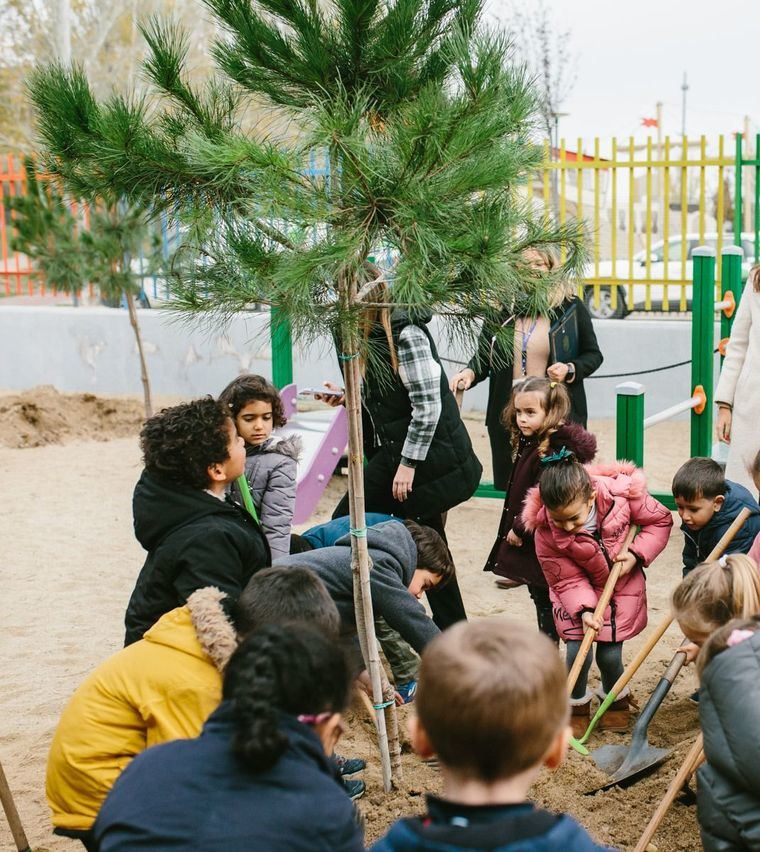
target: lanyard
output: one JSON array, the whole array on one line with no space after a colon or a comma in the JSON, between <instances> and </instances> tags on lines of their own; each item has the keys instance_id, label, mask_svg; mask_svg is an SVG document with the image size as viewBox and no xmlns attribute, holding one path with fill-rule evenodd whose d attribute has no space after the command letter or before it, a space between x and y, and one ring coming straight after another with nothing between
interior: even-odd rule
<instances>
[{"instance_id":1,"label":"lanyard","mask_svg":"<svg viewBox=\"0 0 760 852\"><path fill-rule=\"evenodd\" d=\"M537 318L534 318L531 326L527 334L525 332L525 323L524 318L521 323L521 332L522 336L521 345L521 360L522 376L527 376L527 356L528 346L537 324Z\"/></svg>"}]
</instances>

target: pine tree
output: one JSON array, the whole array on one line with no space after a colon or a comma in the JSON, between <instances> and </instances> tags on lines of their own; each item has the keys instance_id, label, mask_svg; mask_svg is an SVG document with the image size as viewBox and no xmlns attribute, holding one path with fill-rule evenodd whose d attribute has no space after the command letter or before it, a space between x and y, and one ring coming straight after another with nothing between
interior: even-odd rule
<instances>
[{"instance_id":1,"label":"pine tree","mask_svg":"<svg viewBox=\"0 0 760 852\"><path fill-rule=\"evenodd\" d=\"M360 403L361 365L373 357L361 329L370 311L403 308L412 314L432 310L446 318L450 335L471 340L479 320L506 344L511 331L501 325L503 306L547 311L547 293L558 277L574 275L583 259L580 227L556 225L534 210L522 187L542 156L532 140L538 100L526 70L514 62L506 36L482 27L480 0L204 0L224 34L211 48L219 73L203 87L191 84L186 66L187 39L176 25L153 19L141 28L149 48L145 68L157 96L149 100L118 93L103 103L96 100L83 70L49 66L36 72L30 86L50 167L72 192L93 195L115 193L183 218L188 238L173 267L176 310L222 322L254 303L267 303L292 325L294 335L302 344L332 334L342 354L350 428L349 487L352 529L364 529ZM380 666L373 626L366 537L353 538L357 622L377 708L392 696ZM520 260L526 247L564 246L566 261L553 275L532 274ZM263 104L289 122L290 133L276 139L249 118L254 105ZM385 784L390 786L390 764L383 712L377 712ZM393 260L385 265L371 259L384 250Z\"/></svg>"},{"instance_id":2,"label":"pine tree","mask_svg":"<svg viewBox=\"0 0 760 852\"><path fill-rule=\"evenodd\" d=\"M152 416L152 403L149 377L134 298L142 286L139 276L132 271L130 260L151 244L149 221L141 204L130 205L107 194L89 207L86 223L82 212L85 208L83 202L76 205L66 197L54 180L40 181L32 160L26 159L26 193L10 199L9 203L14 216L15 235L12 241L12 248L27 255L48 286L76 297L86 283L95 284L104 300L118 303L125 298L129 319L134 332L140 367L146 417ZM149 256L159 254L155 245Z\"/></svg>"}]
</instances>

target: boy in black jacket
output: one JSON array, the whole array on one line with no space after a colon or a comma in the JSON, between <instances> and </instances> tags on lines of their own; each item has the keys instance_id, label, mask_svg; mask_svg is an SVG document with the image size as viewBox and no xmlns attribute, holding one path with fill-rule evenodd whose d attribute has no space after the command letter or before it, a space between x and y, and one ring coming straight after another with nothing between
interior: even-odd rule
<instances>
[{"instance_id":1,"label":"boy in black jacket","mask_svg":"<svg viewBox=\"0 0 760 852\"><path fill-rule=\"evenodd\" d=\"M728 546L726 553L748 553L756 537L760 532L760 506L743 485L726 480L721 466L711 458L695 457L688 460L675 474L672 485L672 490L681 520L685 540L683 552L683 577L704 561L743 508L750 508L751 514Z\"/></svg>"},{"instance_id":2,"label":"boy in black jacket","mask_svg":"<svg viewBox=\"0 0 760 852\"><path fill-rule=\"evenodd\" d=\"M399 821L373 848L373 852L451 852L456 849L472 852L550 852L556 850L595 852L602 850L573 818L535 808L526 798L543 765L555 769L563 760L568 744L570 711L566 687L566 672L552 642L545 635L499 619L456 624L429 644L423 655L417 698L417 715L409 721L413 749L423 758L438 757L444 784L443 796L427 795L427 814Z\"/></svg>"},{"instance_id":3,"label":"boy in black jacket","mask_svg":"<svg viewBox=\"0 0 760 852\"><path fill-rule=\"evenodd\" d=\"M145 467L133 494L133 513L136 538L149 553L127 607L125 646L134 642L165 613L185 603L190 594L201 587L215 586L227 594L230 604L235 602L253 573L270 563L269 548L258 524L243 510L225 498L225 487L244 472L245 446L229 416L217 402L209 397L164 410L146 421L140 434Z\"/></svg>"}]
</instances>

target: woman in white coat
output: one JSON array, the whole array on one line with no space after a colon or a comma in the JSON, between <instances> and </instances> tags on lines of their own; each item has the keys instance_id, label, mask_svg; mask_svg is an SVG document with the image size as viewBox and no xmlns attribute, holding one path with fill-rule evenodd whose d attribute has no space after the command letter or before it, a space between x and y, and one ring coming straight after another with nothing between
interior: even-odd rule
<instances>
[{"instance_id":1,"label":"woman in white coat","mask_svg":"<svg viewBox=\"0 0 760 852\"><path fill-rule=\"evenodd\" d=\"M718 412L716 431L718 440L730 444L725 478L746 486L753 494L756 490L749 470L760 448L760 264L751 270L737 311L715 395Z\"/></svg>"}]
</instances>

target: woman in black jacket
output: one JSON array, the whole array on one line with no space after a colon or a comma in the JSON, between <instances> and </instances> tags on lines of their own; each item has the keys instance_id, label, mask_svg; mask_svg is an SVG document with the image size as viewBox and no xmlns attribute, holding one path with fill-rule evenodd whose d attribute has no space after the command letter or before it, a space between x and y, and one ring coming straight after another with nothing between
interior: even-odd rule
<instances>
[{"instance_id":1,"label":"woman in black jacket","mask_svg":"<svg viewBox=\"0 0 760 852\"><path fill-rule=\"evenodd\" d=\"M486 379L490 378L486 421L491 447L495 488L506 490L511 468L510 437L501 423L501 414L510 399L514 382L528 376L547 376L552 380L566 383L571 403L570 421L586 426L588 414L583 380L598 369L603 360L587 308L576 295L573 286L565 285L557 290L554 300L556 304L552 316L522 316L509 309L504 309L502 325L514 326L514 351L508 352L489 334L481 332L476 353L465 368L451 378L451 389L455 391L459 387L467 389ZM576 311L578 332L578 354L567 363L550 363L549 330L554 323L562 320L571 311ZM549 251L529 250L524 253L525 262L538 273L550 272L556 265L555 256Z\"/></svg>"}]
</instances>

